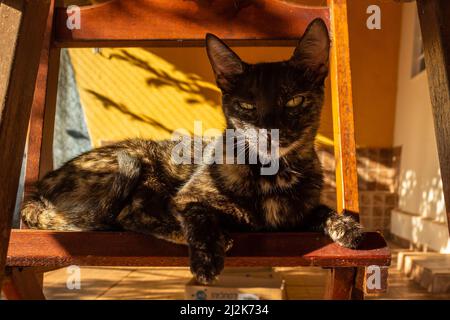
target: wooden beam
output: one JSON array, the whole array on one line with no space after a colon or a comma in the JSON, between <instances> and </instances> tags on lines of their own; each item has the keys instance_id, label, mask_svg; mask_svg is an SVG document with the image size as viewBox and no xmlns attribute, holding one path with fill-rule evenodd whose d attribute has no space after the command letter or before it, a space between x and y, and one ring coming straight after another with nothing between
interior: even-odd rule
<instances>
[{"instance_id":1,"label":"wooden beam","mask_svg":"<svg viewBox=\"0 0 450 320\"><path fill-rule=\"evenodd\" d=\"M51 0L34 1L18 0L1 0L0 5L0 116L0 165L0 180L2 184L0 193L0 288L3 276L12 218L18 186L30 112L42 43Z\"/></svg>"},{"instance_id":2,"label":"wooden beam","mask_svg":"<svg viewBox=\"0 0 450 320\"><path fill-rule=\"evenodd\" d=\"M346 0L328 0L331 18L332 44L330 58L330 70L332 101L333 124L334 136L334 144L336 167L337 210L340 212L346 211L354 213L359 213L358 197L358 188L356 158L356 152L354 130L351 72L349 50L349 40L347 18L347 9Z\"/></svg>"},{"instance_id":3,"label":"wooden beam","mask_svg":"<svg viewBox=\"0 0 450 320\"><path fill-rule=\"evenodd\" d=\"M447 219L449 229L450 231L450 1L446 0L418 0L417 3L422 35L426 67L428 78L434 121L434 125L440 165L444 197L446 205Z\"/></svg>"},{"instance_id":4,"label":"wooden beam","mask_svg":"<svg viewBox=\"0 0 450 320\"><path fill-rule=\"evenodd\" d=\"M350 300L352 297L352 289L354 284L356 268L340 267L335 268L331 268L325 291L325 300Z\"/></svg>"},{"instance_id":5,"label":"wooden beam","mask_svg":"<svg viewBox=\"0 0 450 320\"><path fill-rule=\"evenodd\" d=\"M8 300L44 300L45 296L42 289L41 280L41 274L37 274L34 269L20 268L9 268L7 280L3 286L2 290Z\"/></svg>"},{"instance_id":6,"label":"wooden beam","mask_svg":"<svg viewBox=\"0 0 450 320\"><path fill-rule=\"evenodd\" d=\"M80 29L67 29L67 20L75 17L69 16L65 8L57 8L56 13L56 45L63 47L75 47L160 46L203 46L205 34L211 32L226 40L229 44L238 45L281 45L294 46L310 21L318 17L329 20L329 10L325 7L310 7L278 0L255 0L249 1L235 0L193 1L171 0L117 0L88 7L82 7L80 11Z\"/></svg>"},{"instance_id":7,"label":"wooden beam","mask_svg":"<svg viewBox=\"0 0 450 320\"><path fill-rule=\"evenodd\" d=\"M61 48L50 48L50 35L52 27L50 23L47 27L45 43L45 48L43 48L39 67L30 119L28 139L27 162L25 180L25 193L29 192L36 181L41 178L44 174L53 169L53 137L57 92L59 70L60 54Z\"/></svg>"},{"instance_id":8,"label":"wooden beam","mask_svg":"<svg viewBox=\"0 0 450 320\"><path fill-rule=\"evenodd\" d=\"M150 236L135 233L121 232L63 232L28 230L12 230L7 266L36 267L63 267L71 264L97 266L188 266L188 252L186 246L173 244ZM238 233L232 235L234 242L234 246L227 254L226 265L231 266L325 266L348 267L375 265L385 266L390 265L391 258L389 249L381 235L377 233L367 233L359 249L355 250L344 248L334 243L326 236L316 233Z\"/></svg>"},{"instance_id":9,"label":"wooden beam","mask_svg":"<svg viewBox=\"0 0 450 320\"><path fill-rule=\"evenodd\" d=\"M25 179L25 193L29 192L33 185L43 174L41 168L44 162L49 164L49 160L42 161L43 154L47 155L51 159L53 154L51 151L52 141L44 141L51 147L43 146L44 125L46 117L51 124L55 116L58 78L59 71L60 49L51 47L52 40L53 20L53 13L54 5L52 0L49 16L46 27L44 40L40 58L39 66L34 93L29 124L29 128L27 150L27 161ZM53 140L53 125L51 125L46 136L52 136L48 139Z\"/></svg>"}]
</instances>

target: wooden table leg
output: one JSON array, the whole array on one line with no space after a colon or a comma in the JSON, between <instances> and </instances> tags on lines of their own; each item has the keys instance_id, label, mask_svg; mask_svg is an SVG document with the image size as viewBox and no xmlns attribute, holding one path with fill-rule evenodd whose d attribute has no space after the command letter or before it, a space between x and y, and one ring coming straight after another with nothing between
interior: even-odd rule
<instances>
[{"instance_id":1,"label":"wooden table leg","mask_svg":"<svg viewBox=\"0 0 450 320\"><path fill-rule=\"evenodd\" d=\"M43 274L34 272L36 271L29 268L27 269L14 267L7 270L7 278L3 286L2 290L7 300L44 300L45 296L43 292L42 283L42 278Z\"/></svg>"},{"instance_id":2,"label":"wooden table leg","mask_svg":"<svg viewBox=\"0 0 450 320\"><path fill-rule=\"evenodd\" d=\"M354 268L356 269L356 273L354 279L354 283L351 294L351 299L354 300L363 300L365 292L365 288L364 288L366 284L365 279L366 276L365 267L360 267L358 268Z\"/></svg>"},{"instance_id":3,"label":"wooden table leg","mask_svg":"<svg viewBox=\"0 0 450 320\"><path fill-rule=\"evenodd\" d=\"M0 151L0 179L2 186L0 193L0 287L3 278L12 219L18 186L31 106L32 102L41 49L50 6L50 0L31 1L23 0L0 0Z\"/></svg>"},{"instance_id":4,"label":"wooden table leg","mask_svg":"<svg viewBox=\"0 0 450 320\"><path fill-rule=\"evenodd\" d=\"M352 298L352 290L355 284L356 268L348 267L335 267L331 268L329 278L326 285L325 296L324 298L327 300L348 300L354 298L359 298L355 296Z\"/></svg>"},{"instance_id":5,"label":"wooden table leg","mask_svg":"<svg viewBox=\"0 0 450 320\"><path fill-rule=\"evenodd\" d=\"M446 205L447 219L449 229L450 231L450 1L446 0L417 0L417 3L422 35L426 68L429 82L429 86L434 120L434 125L440 165L444 197Z\"/></svg>"}]
</instances>

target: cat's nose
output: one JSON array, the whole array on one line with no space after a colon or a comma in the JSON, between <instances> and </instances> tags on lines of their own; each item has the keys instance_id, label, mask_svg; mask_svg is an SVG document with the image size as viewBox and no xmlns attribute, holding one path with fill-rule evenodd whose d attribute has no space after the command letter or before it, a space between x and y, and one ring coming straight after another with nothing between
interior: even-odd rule
<instances>
[{"instance_id":1,"label":"cat's nose","mask_svg":"<svg viewBox=\"0 0 450 320\"><path fill-rule=\"evenodd\" d=\"M277 115L272 113L269 113L265 115L264 116L261 120L262 128L270 129L274 129L277 128L278 118L277 120Z\"/></svg>"},{"instance_id":2,"label":"cat's nose","mask_svg":"<svg viewBox=\"0 0 450 320\"><path fill-rule=\"evenodd\" d=\"M275 128L278 121L279 113L277 112L277 108L272 100L273 99L264 99L266 100L258 101L257 104L257 108L259 115L259 123L261 128L271 129Z\"/></svg>"}]
</instances>

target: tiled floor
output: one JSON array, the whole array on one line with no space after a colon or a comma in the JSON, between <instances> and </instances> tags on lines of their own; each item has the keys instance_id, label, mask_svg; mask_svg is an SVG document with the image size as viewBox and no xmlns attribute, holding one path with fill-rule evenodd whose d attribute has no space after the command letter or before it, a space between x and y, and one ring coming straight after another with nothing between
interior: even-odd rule
<instances>
[{"instance_id":1,"label":"tiled floor","mask_svg":"<svg viewBox=\"0 0 450 320\"><path fill-rule=\"evenodd\" d=\"M116 268L108 267L101 268L83 267L81 271L81 289L68 290L66 283L68 276L67 269L56 270L45 274L45 294L48 299L184 299L184 284L190 280L191 274L187 268L145 268L123 267ZM286 282L287 295L289 299L319 299L323 297L325 281L328 271L318 268L275 268L275 272L279 273ZM389 272L389 288L387 293L378 296L366 297L370 299L446 299L450 300L450 294L432 295L418 285L411 281L396 269L396 255L400 249L393 247L393 262ZM269 268L258 268L251 271L255 273L269 271Z\"/></svg>"},{"instance_id":2,"label":"tiled floor","mask_svg":"<svg viewBox=\"0 0 450 320\"><path fill-rule=\"evenodd\" d=\"M81 272L81 289L68 290L66 283L68 276L66 268L46 273L45 278L45 294L48 299L184 299L184 285L193 277L187 268L136 268L124 267L114 268L82 267ZM320 299L323 295L327 271L319 268L275 268L275 272L279 273L286 282L287 296L291 299ZM244 273L270 272L269 268L246 269ZM228 272L235 272L233 269Z\"/></svg>"},{"instance_id":3,"label":"tiled floor","mask_svg":"<svg viewBox=\"0 0 450 320\"><path fill-rule=\"evenodd\" d=\"M409 280L401 271L397 270L397 255L399 251L402 251L402 249L393 245L390 245L392 252L392 263L389 269L388 288L388 292L379 296L369 297L367 299L395 299L418 300L430 300L428 299L450 300L450 293L444 294L430 294L423 288L419 285L413 281Z\"/></svg>"}]
</instances>

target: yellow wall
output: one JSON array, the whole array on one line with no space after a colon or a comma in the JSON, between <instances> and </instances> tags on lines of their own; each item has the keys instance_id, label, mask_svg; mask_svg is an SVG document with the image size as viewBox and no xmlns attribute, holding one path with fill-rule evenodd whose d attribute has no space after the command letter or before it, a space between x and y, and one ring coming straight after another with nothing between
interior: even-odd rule
<instances>
[{"instance_id":1,"label":"yellow wall","mask_svg":"<svg viewBox=\"0 0 450 320\"><path fill-rule=\"evenodd\" d=\"M397 84L398 57L401 21L401 5L390 1L356 0L358 1L349 1L348 11L349 17L350 51L353 82L353 92L355 115L356 139L360 145L379 147L392 146ZM369 4L378 4L381 9L382 30L370 30L366 28L366 20L368 16L365 12Z\"/></svg>"}]
</instances>

